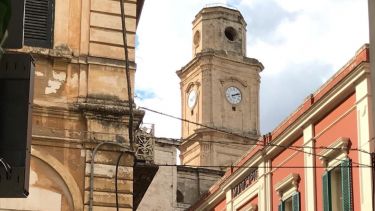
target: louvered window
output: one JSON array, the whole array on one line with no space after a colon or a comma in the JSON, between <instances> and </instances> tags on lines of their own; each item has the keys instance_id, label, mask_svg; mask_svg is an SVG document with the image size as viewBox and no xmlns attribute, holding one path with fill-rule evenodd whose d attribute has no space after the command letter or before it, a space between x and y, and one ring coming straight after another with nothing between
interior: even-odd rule
<instances>
[{"instance_id":1,"label":"louvered window","mask_svg":"<svg viewBox=\"0 0 375 211\"><path fill-rule=\"evenodd\" d=\"M325 173L322 178L323 188L323 211L352 211L352 197L351 190L352 188L351 163L350 159L344 159L340 165Z\"/></svg>"},{"instance_id":2,"label":"louvered window","mask_svg":"<svg viewBox=\"0 0 375 211\"><path fill-rule=\"evenodd\" d=\"M281 202L278 207L278 211L300 211L300 194L299 192L295 192L293 195L285 200L281 201Z\"/></svg>"},{"instance_id":3,"label":"louvered window","mask_svg":"<svg viewBox=\"0 0 375 211\"><path fill-rule=\"evenodd\" d=\"M53 30L53 22L54 0L26 0L25 9L25 15L24 38L24 43L29 46L38 47L51 48L53 39L52 40Z\"/></svg>"}]
</instances>

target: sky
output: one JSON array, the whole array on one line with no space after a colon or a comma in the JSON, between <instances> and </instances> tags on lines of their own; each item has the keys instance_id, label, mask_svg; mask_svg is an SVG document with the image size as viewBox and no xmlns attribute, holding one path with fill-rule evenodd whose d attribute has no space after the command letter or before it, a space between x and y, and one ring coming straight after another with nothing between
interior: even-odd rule
<instances>
[{"instance_id":1,"label":"sky","mask_svg":"<svg viewBox=\"0 0 375 211\"><path fill-rule=\"evenodd\" d=\"M369 40L367 0L157 0L146 0L143 9L137 32L136 58L137 68L135 84L135 101L138 106L145 107L181 118L180 81L175 72L180 69L192 59L192 22L195 16L203 7L218 3L224 4L238 9L244 17L247 24L247 57L258 59L265 67L261 75L260 100L260 127L262 134L272 131L280 122L291 114L303 101L306 97L317 89L353 57L358 49ZM153 113L147 111L143 121L146 124L155 124L155 135L159 137L180 138L181 122L172 118Z\"/></svg>"}]
</instances>

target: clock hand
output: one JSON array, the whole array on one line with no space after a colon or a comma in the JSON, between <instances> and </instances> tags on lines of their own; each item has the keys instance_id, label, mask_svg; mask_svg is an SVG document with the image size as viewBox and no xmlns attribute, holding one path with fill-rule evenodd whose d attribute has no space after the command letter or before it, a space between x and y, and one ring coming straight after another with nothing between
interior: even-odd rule
<instances>
[{"instance_id":1,"label":"clock hand","mask_svg":"<svg viewBox=\"0 0 375 211\"><path fill-rule=\"evenodd\" d=\"M237 94L233 94L231 95L232 97L240 95L239 93L235 93Z\"/></svg>"}]
</instances>

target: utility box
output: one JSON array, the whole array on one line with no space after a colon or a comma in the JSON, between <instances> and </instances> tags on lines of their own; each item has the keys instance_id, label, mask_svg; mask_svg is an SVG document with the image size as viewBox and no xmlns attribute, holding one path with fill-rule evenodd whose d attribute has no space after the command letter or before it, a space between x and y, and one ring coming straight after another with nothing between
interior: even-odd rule
<instances>
[{"instance_id":1,"label":"utility box","mask_svg":"<svg viewBox=\"0 0 375 211\"><path fill-rule=\"evenodd\" d=\"M0 62L0 159L10 165L12 171L8 175L3 165L0 165L0 198L20 198L27 197L29 188L30 154L31 135L32 127L31 121L32 113L33 91L34 67L34 62L31 55L22 53L5 53Z\"/></svg>"}]
</instances>

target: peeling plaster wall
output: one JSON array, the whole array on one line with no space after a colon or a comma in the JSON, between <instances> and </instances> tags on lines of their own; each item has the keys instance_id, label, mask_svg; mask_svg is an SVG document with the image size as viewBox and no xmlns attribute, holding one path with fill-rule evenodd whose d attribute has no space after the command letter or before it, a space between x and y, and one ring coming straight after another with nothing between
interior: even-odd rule
<instances>
[{"instance_id":1,"label":"peeling plaster wall","mask_svg":"<svg viewBox=\"0 0 375 211\"><path fill-rule=\"evenodd\" d=\"M43 155L51 158L59 167L35 158L31 159L31 175L30 196L26 199L0 199L0 210L8 209L52 211L56 210L67 211L80 211L87 210L89 187L90 165L92 149L101 141L109 142L118 140L119 133L124 141L127 136L128 110L126 104L128 99L125 76L123 51L119 29L121 25L118 2L110 0L55 0L54 9L53 47L50 49L26 46L19 51L31 53L35 61L34 90L32 121L32 149ZM114 207L114 169L119 153L118 147L105 146L98 152L98 156L95 160L94 179L94 210L108 210ZM134 162L132 153L127 153L123 158L120 167L119 191L120 206L131 210L133 205L133 168ZM134 87L135 61L135 41L137 0L128 0L125 6L127 13L132 15L126 17L131 75L131 87ZM138 112L135 116L136 125L142 120L143 112Z\"/></svg>"}]
</instances>

